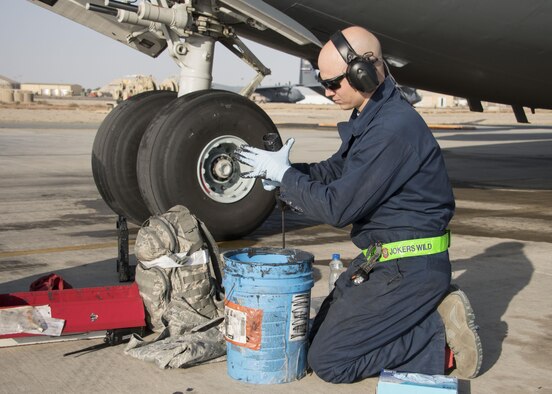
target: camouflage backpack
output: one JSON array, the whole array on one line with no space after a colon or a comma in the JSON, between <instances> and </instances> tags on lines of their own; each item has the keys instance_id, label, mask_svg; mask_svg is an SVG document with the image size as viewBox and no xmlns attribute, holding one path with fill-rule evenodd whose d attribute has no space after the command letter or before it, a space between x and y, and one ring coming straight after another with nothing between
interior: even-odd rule
<instances>
[{"instance_id":1,"label":"camouflage backpack","mask_svg":"<svg viewBox=\"0 0 552 394\"><path fill-rule=\"evenodd\" d=\"M162 214L150 217L142 226L137 235L135 246L135 254L139 262L135 276L147 313L148 326L155 332L161 332L168 327L174 336L186 329L191 330L195 325L221 316L222 290L222 262L217 245L204 223L199 220L184 206L178 205ZM182 313L181 309L185 309L188 315L185 322L171 321L167 316L174 316Z\"/></svg>"}]
</instances>

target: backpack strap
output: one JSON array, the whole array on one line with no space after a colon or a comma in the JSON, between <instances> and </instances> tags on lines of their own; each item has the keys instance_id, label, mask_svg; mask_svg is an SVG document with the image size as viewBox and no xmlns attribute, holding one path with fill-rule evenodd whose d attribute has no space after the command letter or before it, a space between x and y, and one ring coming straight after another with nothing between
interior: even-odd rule
<instances>
[{"instance_id":1,"label":"backpack strap","mask_svg":"<svg viewBox=\"0 0 552 394\"><path fill-rule=\"evenodd\" d=\"M224 293L224 290L222 286L222 273L224 265L223 261L220 256L220 252L217 243L205 224L200 220L196 218L198 222L200 230L203 236L206 240L207 245L210 257L212 271L216 280L215 283L218 293Z\"/></svg>"}]
</instances>

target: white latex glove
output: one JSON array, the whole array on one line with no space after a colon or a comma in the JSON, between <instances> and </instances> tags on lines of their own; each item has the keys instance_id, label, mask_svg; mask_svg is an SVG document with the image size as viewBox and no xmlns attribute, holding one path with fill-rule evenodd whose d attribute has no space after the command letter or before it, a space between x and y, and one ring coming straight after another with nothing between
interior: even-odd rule
<instances>
[{"instance_id":1,"label":"white latex glove","mask_svg":"<svg viewBox=\"0 0 552 394\"><path fill-rule=\"evenodd\" d=\"M281 186L280 182L271 181L271 180L262 179L262 185L265 191L274 191L276 188Z\"/></svg>"},{"instance_id":2,"label":"white latex glove","mask_svg":"<svg viewBox=\"0 0 552 394\"><path fill-rule=\"evenodd\" d=\"M290 169L289 154L290 150L294 143L294 139L290 137L279 151L275 152L271 152L246 145L240 147L235 153L235 157L242 163L252 167L252 171L240 174L242 177L249 178L257 177L267 179L272 181L281 182L284 174L289 167Z\"/></svg>"}]
</instances>

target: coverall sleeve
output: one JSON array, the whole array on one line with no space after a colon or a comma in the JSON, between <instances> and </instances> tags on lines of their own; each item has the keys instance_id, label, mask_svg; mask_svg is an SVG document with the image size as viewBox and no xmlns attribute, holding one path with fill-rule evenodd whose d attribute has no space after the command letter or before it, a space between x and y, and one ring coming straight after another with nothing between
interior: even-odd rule
<instances>
[{"instance_id":1,"label":"coverall sleeve","mask_svg":"<svg viewBox=\"0 0 552 394\"><path fill-rule=\"evenodd\" d=\"M342 173L344 162L339 151L326 160L318 163L300 163L292 164L292 167L303 173L308 175L313 180L328 184L340 177Z\"/></svg>"},{"instance_id":2,"label":"coverall sleeve","mask_svg":"<svg viewBox=\"0 0 552 394\"><path fill-rule=\"evenodd\" d=\"M295 208L310 216L336 227L343 227L363 218L396 192L416 173L420 166L420 161L417 154L407 141L402 141L397 138L385 138L378 141L364 142L359 148L350 152L346 167L342 167L341 176L327 183L291 167L283 177L281 189L281 198Z\"/></svg>"}]
</instances>

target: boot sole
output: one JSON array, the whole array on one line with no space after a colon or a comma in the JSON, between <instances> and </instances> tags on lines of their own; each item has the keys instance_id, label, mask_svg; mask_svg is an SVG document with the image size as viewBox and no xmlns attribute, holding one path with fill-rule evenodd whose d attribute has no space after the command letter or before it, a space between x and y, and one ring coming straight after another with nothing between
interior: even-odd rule
<instances>
[{"instance_id":1,"label":"boot sole","mask_svg":"<svg viewBox=\"0 0 552 394\"><path fill-rule=\"evenodd\" d=\"M456 286L451 285L451 287L449 295L459 296L463 309L465 322L473 337L477 355L476 358L476 365L473 372L458 371L467 378L475 378L478 374L481 368L483 356L482 344L479 336L477 332L477 327L475 323L475 315L468 298L466 294ZM454 348L448 344L451 350ZM441 313L441 315L444 321L445 319ZM448 343L448 337L446 342Z\"/></svg>"}]
</instances>

